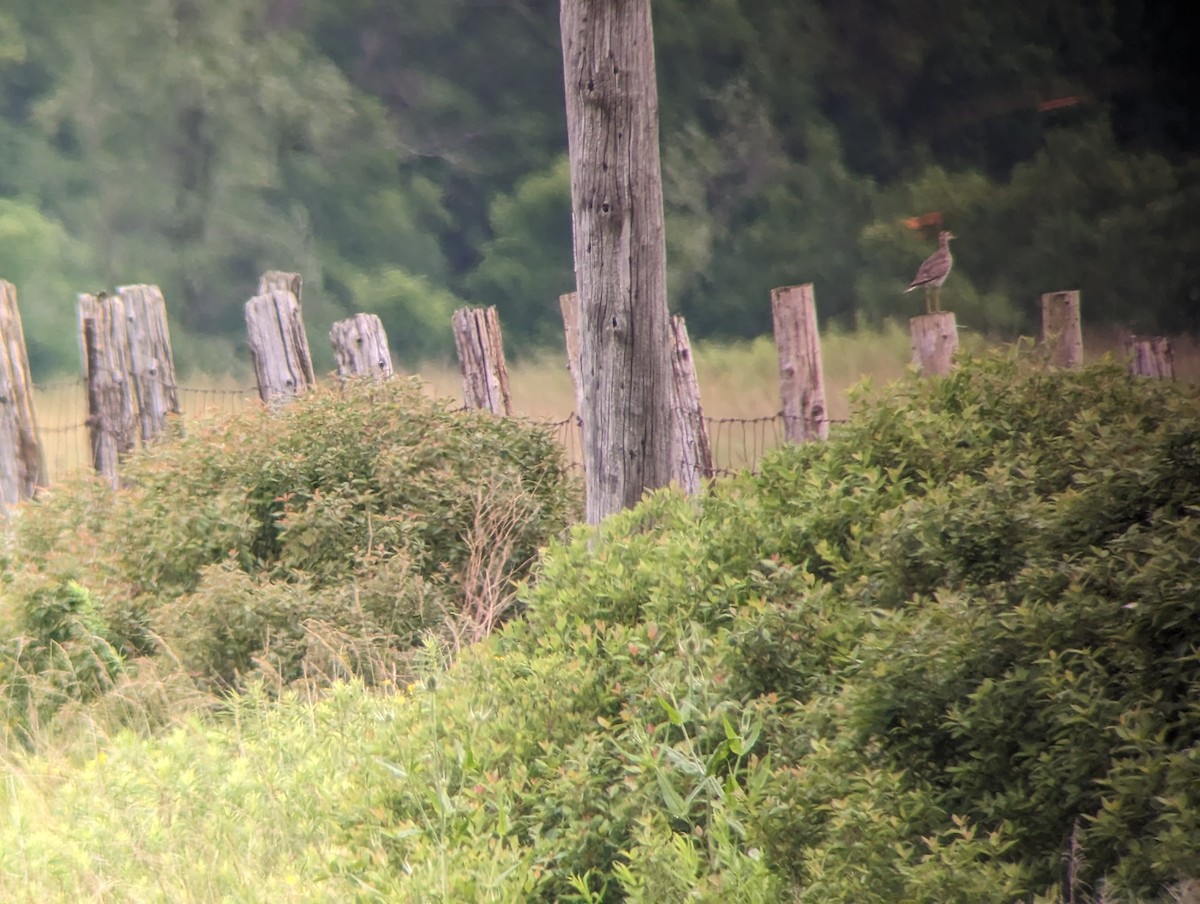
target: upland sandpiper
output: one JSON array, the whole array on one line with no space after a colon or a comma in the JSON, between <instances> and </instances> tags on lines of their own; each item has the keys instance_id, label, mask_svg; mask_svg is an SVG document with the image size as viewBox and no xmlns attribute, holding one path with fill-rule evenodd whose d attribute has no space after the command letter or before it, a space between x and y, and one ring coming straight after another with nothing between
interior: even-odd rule
<instances>
[{"instance_id":1,"label":"upland sandpiper","mask_svg":"<svg viewBox=\"0 0 1200 904\"><path fill-rule=\"evenodd\" d=\"M940 311L940 290L951 271L953 264L953 258L949 248L949 242L956 237L951 232L943 230L939 234L939 249L922 263L911 283L905 291L907 293L919 287L925 287L926 312ZM932 290L934 305L930 305L931 289Z\"/></svg>"}]
</instances>

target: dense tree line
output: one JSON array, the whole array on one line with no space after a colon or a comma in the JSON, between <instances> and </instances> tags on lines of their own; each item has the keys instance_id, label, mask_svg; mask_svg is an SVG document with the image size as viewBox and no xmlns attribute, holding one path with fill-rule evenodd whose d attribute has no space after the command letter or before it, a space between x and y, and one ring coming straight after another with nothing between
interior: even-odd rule
<instances>
[{"instance_id":1,"label":"dense tree line","mask_svg":"<svg viewBox=\"0 0 1200 904\"><path fill-rule=\"evenodd\" d=\"M306 314L313 334L349 311L380 313L397 350L406 357L447 352L449 312L458 304L497 304L515 350L558 340L557 295L573 286L558 4L549 0L235 0L215 5L189 0L10 0L0 19L0 277L17 282L36 370L76 367L71 323L75 292L145 280L163 285L190 363L218 369L241 341L241 308L262 268L284 267L304 273ZM655 0L670 297L695 336L753 335L769 327L768 290L774 285L813 280L823 315L852 323L917 312L899 292L931 244L937 215L960 236L946 302L972 328L1003 333L1030 327L1040 292L1069 287L1083 289L1089 320L1166 331L1200 327L1200 128L1187 103L1192 8L1165 0L1055 0L1046 4L964 5L948 1Z\"/></svg>"}]
</instances>

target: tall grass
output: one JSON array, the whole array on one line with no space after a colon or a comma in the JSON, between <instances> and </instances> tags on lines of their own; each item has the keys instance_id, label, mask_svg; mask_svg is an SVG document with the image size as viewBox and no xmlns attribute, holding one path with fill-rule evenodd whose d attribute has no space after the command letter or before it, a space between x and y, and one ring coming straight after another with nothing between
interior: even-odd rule
<instances>
[{"instance_id":1,"label":"tall grass","mask_svg":"<svg viewBox=\"0 0 1200 904\"><path fill-rule=\"evenodd\" d=\"M345 901L364 891L335 874L330 865L370 853L340 850L342 816L363 797L364 772L376 768L365 751L371 726L403 702L369 694L360 685L339 685L319 699L291 693L279 700L255 691L226 702L217 718L184 717L167 732L149 739L128 731L89 739L82 734L63 747L30 758L0 751L0 899L8 902Z\"/></svg>"},{"instance_id":2,"label":"tall grass","mask_svg":"<svg viewBox=\"0 0 1200 904\"><path fill-rule=\"evenodd\" d=\"M780 410L778 356L772 337L763 336L753 340L729 342L701 340L694 344L694 356L705 414L713 418L748 418L772 415ZM834 326L821 332L823 366L830 418L843 420L849 412L849 389L866 382L875 392L907 375L911 360L910 337L906 326L892 320L877 327L849 331ZM563 351L554 349L517 359L510 368L510 388L518 415L558 421L577 408ZM400 370L421 376L435 395L449 399L462 398L461 376L455 361L447 359L416 364ZM1195 336L1181 335L1172 338L1177 379L1184 382L1200 382L1200 344ZM1123 332L1115 329L1085 330L1086 363L1095 363L1110 355L1120 358ZM964 329L960 334L960 350L976 354L990 347L1012 345L1015 340L990 337Z\"/></svg>"}]
</instances>

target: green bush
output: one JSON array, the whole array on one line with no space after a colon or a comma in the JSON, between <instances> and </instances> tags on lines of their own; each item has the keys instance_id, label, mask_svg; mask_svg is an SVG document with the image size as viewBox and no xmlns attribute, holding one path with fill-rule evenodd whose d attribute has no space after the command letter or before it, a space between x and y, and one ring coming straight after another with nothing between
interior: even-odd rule
<instances>
[{"instance_id":1,"label":"green bush","mask_svg":"<svg viewBox=\"0 0 1200 904\"><path fill-rule=\"evenodd\" d=\"M247 673L261 669L283 682L305 675L371 674L412 647L424 632L444 633L473 612L471 594L503 598L527 571L539 548L575 517L578 493L552 435L520 421L449 409L429 396L417 380L396 379L385 382L352 382L317 390L283 408L253 410L222 421L192 423L123 463L123 489L114 495L88 479L59 487L23 512L15 526L13 555L46 574L78 580L94 591L113 643L124 656L153 655L167 647L198 679L213 687L237 686ZM495 527L500 512L506 543L487 544L479 534ZM480 587L481 573L498 586Z\"/></svg>"},{"instance_id":2,"label":"green bush","mask_svg":"<svg viewBox=\"0 0 1200 904\"><path fill-rule=\"evenodd\" d=\"M813 884L812 900L850 899L812 866L891 848L880 863L862 865L857 875L882 890L856 899L1002 900L1050 887L1071 841L1076 844L1080 885L1143 897L1200 871L1200 858L1176 840L1194 826L1196 795L1173 793L1192 780L1200 729L1194 707L1200 672L1193 624L1200 622L1200 467L1195 399L1173 386L1132 380L1114 368L1064 375L994 361L963 368L949 379L923 384L869 409L823 451L782 452L764 467L762 503L786 537L778 556L820 580L804 598L767 614L750 631L749 686L791 695L804 717L781 721L780 749L810 750L794 760L802 783L779 771L788 816L774 817L765 840L800 885ZM945 856L948 842L978 860L980 876L999 868L988 897L964 891L954 896L905 883L930 881L929 855ZM832 650L837 679L812 693L792 676L812 674L813 645ZM829 593L863 608L855 615L834 612L835 642L826 641L829 621L813 623L814 603L827 613ZM1122 757L1130 724L1155 753ZM841 775L877 773L884 787L853 788ZM952 831L935 849L925 840Z\"/></svg>"},{"instance_id":3,"label":"green bush","mask_svg":"<svg viewBox=\"0 0 1200 904\"><path fill-rule=\"evenodd\" d=\"M365 818L362 838L383 831L403 838L389 863L432 863L459 883L491 863L483 839L495 840L535 877L522 894L539 899L614 900L743 886L749 899L1003 901L1058 894L1067 861L1072 895L1147 900L1200 873L1195 844L1200 658L1192 625L1200 623L1200 468L1195 396L1176 386L1132 380L1114 367L1064 374L1014 360L990 359L965 365L947 379L909 383L858 412L828 443L782 449L764 462L761 474L724 482L696 501L667 492L549 549L523 596L527 614L419 699L426 726L406 726L382 751L400 774L385 816ZM400 881L401 897L423 886Z\"/></svg>"}]
</instances>

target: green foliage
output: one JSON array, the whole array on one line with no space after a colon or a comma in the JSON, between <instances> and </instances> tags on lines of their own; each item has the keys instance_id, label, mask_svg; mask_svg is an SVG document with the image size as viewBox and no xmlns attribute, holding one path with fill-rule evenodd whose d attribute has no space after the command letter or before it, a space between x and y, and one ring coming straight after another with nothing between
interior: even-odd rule
<instances>
[{"instance_id":1,"label":"green foliage","mask_svg":"<svg viewBox=\"0 0 1200 904\"><path fill-rule=\"evenodd\" d=\"M920 382L867 407L828 444L780 451L764 465L762 476L723 484L699 501L664 492L549 551L525 597L527 616L421 694L425 741L391 748L397 778L389 817L362 830L403 836L396 861L426 864L399 894L479 876L500 850L521 852L520 869L545 868L520 894L585 901L741 889L748 899L771 899L789 884L803 901L1009 901L1056 887L1062 859L1075 844L1077 885L1140 898L1195 874L1191 754L1200 737L1194 706L1197 658L1183 620L1194 619L1197 472L1195 401L1169 386L1133 381L1115 369L1063 375L996 359L966 367L945 380Z\"/></svg>"},{"instance_id":2,"label":"green foliage","mask_svg":"<svg viewBox=\"0 0 1200 904\"><path fill-rule=\"evenodd\" d=\"M62 707L71 703L85 703L110 689L124 668L124 661L111 642L96 601L88 590L74 581L57 582L38 580L32 575L22 575L6 582L1 592L13 623L4 627L4 636L0 643L0 711L4 731L0 735L6 743L13 737L21 744L30 744L42 724L48 724Z\"/></svg>"},{"instance_id":3,"label":"green foliage","mask_svg":"<svg viewBox=\"0 0 1200 904\"><path fill-rule=\"evenodd\" d=\"M161 284L171 310L180 368L216 371L236 364L243 303L266 267L302 272L310 335L355 310L380 313L399 355L438 358L451 353L445 313L465 299L500 307L513 353L558 343L557 296L573 286L558 4L545 0L478 6L456 0L410 0L400 16L379 0L266 4L235 0L209 11L192 4L10 0L0 18L0 197L0 230L16 243L0 254L0 276L18 283L37 376L74 369L71 296L139 281ZM1196 328L1198 184L1190 85L1189 5L1169 4L1151 17L1126 4L1058 0L1034 11L931 0L882 6L868 15L807 0L656 2L654 11L670 297L696 337L755 337L769 328L768 290L812 281L823 317L844 325L916 313L920 298L899 294L933 242L904 230L906 219L937 211L960 236L946 303L969 328L1007 334L1035 327L1038 295L1070 287L1083 290L1089 322L1163 333ZM319 370L333 366L327 345L312 343Z\"/></svg>"},{"instance_id":4,"label":"green foliage","mask_svg":"<svg viewBox=\"0 0 1200 904\"><path fill-rule=\"evenodd\" d=\"M78 242L71 239L57 221L47 217L32 203L0 197L0 277L18 286L18 306L21 313L30 367L39 372L64 370L75 364L78 358L77 343L72 333L58 328L57 302L71 296L72 280L83 276L81 264L85 258Z\"/></svg>"},{"instance_id":5,"label":"green foliage","mask_svg":"<svg viewBox=\"0 0 1200 904\"><path fill-rule=\"evenodd\" d=\"M1178 595L1195 601L1195 583L1178 564L1196 555L1196 424L1187 401L1172 390L1134 382L1115 371L1078 376L1020 373L1009 364L967 369L874 411L847 430L836 481L782 455L763 470L772 484L771 520L813 491L826 495L816 522L807 519L780 554L865 606L855 640L838 652L847 658L840 689L824 700L812 700L803 686L773 685L812 709L787 730L797 744L819 744L817 752L796 762L805 782L789 791L817 803L822 769L885 768L911 828L906 845L932 834L949 815L1003 853L998 863L1020 871L996 886L1001 900L1013 889L1051 883L1075 820L1082 823L1083 881L1097 883L1106 873L1113 892L1147 894L1158 884L1195 874L1191 854L1167 860L1142 854L1192 817L1174 812L1117 830L1103 812L1113 805L1106 794L1126 718L1155 724L1158 760L1175 763L1200 740L1189 702L1197 679L1194 643L1176 625L1198 613ZM797 806L793 829L805 843L781 850L781 863L822 862L861 843L862 826L831 820L817 837ZM792 617L767 621L773 637L790 638L750 673L762 687L791 675L777 660L811 657L811 597ZM869 821L893 833L897 816L867 811ZM881 881L915 852L919 845L874 876ZM895 886L891 899L914 896L909 886ZM1125 804L1147 806L1144 787ZM883 835L870 848L902 841ZM1188 781L1186 770L1164 781ZM860 804L875 807L873 789Z\"/></svg>"},{"instance_id":6,"label":"green foliage","mask_svg":"<svg viewBox=\"0 0 1200 904\"><path fill-rule=\"evenodd\" d=\"M97 589L114 643L126 654L153 654L165 644L195 676L218 686L236 686L247 673L260 669L281 680L369 673L368 664L404 652L424 631L446 631L477 593L501 592L525 574L538 549L574 516L576 494L553 438L516 420L448 410L426 394L418 381L397 379L385 383L353 382L312 393L284 408L252 411L220 422L207 421L130 459L123 468L126 487L114 495L85 480L62 486L31 507L17 523L15 555L49 575L72 576ZM478 534L495 526L484 516L497 510L505 514L506 542L488 546Z\"/></svg>"},{"instance_id":7,"label":"green foliage","mask_svg":"<svg viewBox=\"0 0 1200 904\"><path fill-rule=\"evenodd\" d=\"M531 331L545 345L556 338L549 328L558 329L557 300L560 295L575 289L572 249L570 183L568 161L564 155L547 169L525 177L510 194L502 194L492 200L489 219L493 235L482 248L482 259L468 279L468 288L478 303L496 305L505 324L512 324L516 330L507 332L528 343Z\"/></svg>"},{"instance_id":8,"label":"green foliage","mask_svg":"<svg viewBox=\"0 0 1200 904\"><path fill-rule=\"evenodd\" d=\"M346 901L364 893L361 885L334 880L328 867L352 855L339 845L338 823L347 806L371 803L364 775L375 771L365 748L368 724L393 719L393 704L364 694L360 685L344 685L316 703L287 693L280 700L256 690L226 704L227 715L217 719L186 718L150 740L130 732L115 734L73 760L3 761L0 796L9 817L0 830L0 892L6 900L76 901L90 899L102 888L104 900L126 902L157 900Z\"/></svg>"},{"instance_id":9,"label":"green foliage","mask_svg":"<svg viewBox=\"0 0 1200 904\"><path fill-rule=\"evenodd\" d=\"M147 863L143 851L185 850L201 827L228 832L235 860L213 881L234 897L252 873L287 899L286 877L332 899L358 895L380 900L639 900L856 901L1165 900L1200 873L1196 854L1200 676L1194 626L1200 619L1200 430L1194 389L1131 378L1112 365L1068 374L1016 356L969 362L944 379L907 381L859 408L828 442L775 451L756 474L719 482L697 499L662 490L606 522L551 540L518 597L523 615L481 643L461 648L428 634L410 661L417 677L397 694L338 684L316 705L283 691L275 704L255 683L223 711L158 739L112 742L127 767L111 790L95 761L48 788L0 786L16 819L0 822L0 882L45 870L67 891L121 874L131 900L157 868L171 887L192 873L178 859ZM372 444L334 445L310 454L323 403L314 402L277 459L242 437L264 478L258 504L233 526L242 549L193 573L159 571L182 590L155 611L176 624L200 662L219 662L238 649L266 676L303 674L307 632L287 629L319 599L326 618L356 583L353 510L295 475L358 475ZM422 523L388 534L381 563L405 558L436 593L445 572L429 563L454 552ZM433 466L411 475L417 497L463 477ZM52 834L28 830L36 812L74 814ZM61 572L45 528L27 549ZM247 845L245 820L264 820L263 844ZM277 825L280 801L297 810L294 833ZM310 800L288 776L291 764L314 786ZM95 847L105 856L69 867L62 861ZM249 756L263 756L268 777L255 784ZM319 560L301 540L312 535L331 556ZM61 528L74 538L91 529L78 517ZM138 472L146 482L162 462L151 456ZM184 823L171 831L154 822L165 814ZM221 829L223 807L240 821Z\"/></svg>"},{"instance_id":10,"label":"green foliage","mask_svg":"<svg viewBox=\"0 0 1200 904\"><path fill-rule=\"evenodd\" d=\"M389 266L367 272L334 269L335 276L348 300L348 309L379 315L388 338L390 352L400 360L423 359L436 359L453 347L451 323L453 312L464 303L426 278L405 270Z\"/></svg>"}]
</instances>

